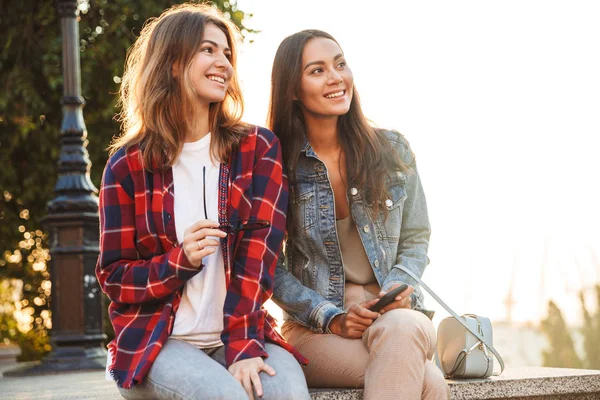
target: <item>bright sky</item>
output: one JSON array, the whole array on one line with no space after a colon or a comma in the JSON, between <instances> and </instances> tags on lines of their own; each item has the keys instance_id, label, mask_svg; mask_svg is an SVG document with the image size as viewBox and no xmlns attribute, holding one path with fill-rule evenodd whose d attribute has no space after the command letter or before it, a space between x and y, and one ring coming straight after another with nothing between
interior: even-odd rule
<instances>
[{"instance_id":1,"label":"bright sky","mask_svg":"<svg viewBox=\"0 0 600 400\"><path fill-rule=\"evenodd\" d=\"M239 8L254 15L246 25L262 31L242 46L239 71L245 93L247 121L264 125L268 102L271 66L277 46L286 36L302 29L315 28L329 32L340 42L352 69L366 115L380 127L397 129L407 137L417 155L419 170L426 192L433 231L430 248L431 263L423 278L459 313L478 313L499 321L507 316L505 301L514 275L512 319L518 321L537 320L546 313L547 298L554 298L572 323L581 318L576 291L600 281L600 190L597 183L600 170L600 23L600 3L595 1L430 1L426 2L388 1L368 2L333 0L237 0ZM433 309L442 310L431 298L427 304Z\"/></svg>"}]
</instances>

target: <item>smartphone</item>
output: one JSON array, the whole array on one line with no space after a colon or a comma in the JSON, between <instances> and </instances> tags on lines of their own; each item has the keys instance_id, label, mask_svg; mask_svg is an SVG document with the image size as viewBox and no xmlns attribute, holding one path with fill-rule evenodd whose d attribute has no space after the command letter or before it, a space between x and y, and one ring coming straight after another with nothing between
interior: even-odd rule
<instances>
[{"instance_id":1,"label":"smartphone","mask_svg":"<svg viewBox=\"0 0 600 400\"><path fill-rule=\"evenodd\" d=\"M408 288L408 284L403 284L398 287L390 291L386 294L375 304L368 309L372 311L378 312L383 308L393 302L398 295Z\"/></svg>"}]
</instances>

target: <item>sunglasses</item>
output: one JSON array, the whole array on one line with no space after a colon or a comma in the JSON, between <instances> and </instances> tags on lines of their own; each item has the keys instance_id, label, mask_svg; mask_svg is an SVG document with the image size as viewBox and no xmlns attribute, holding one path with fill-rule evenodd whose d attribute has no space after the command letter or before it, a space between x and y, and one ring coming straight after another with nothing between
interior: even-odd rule
<instances>
[{"instance_id":1,"label":"sunglasses","mask_svg":"<svg viewBox=\"0 0 600 400\"><path fill-rule=\"evenodd\" d=\"M227 221L223 224L219 225L218 229L222 230L230 234L236 234L242 231L251 231L263 229L268 228L271 226L270 222L266 220L230 220L232 221Z\"/></svg>"},{"instance_id":2,"label":"sunglasses","mask_svg":"<svg viewBox=\"0 0 600 400\"><path fill-rule=\"evenodd\" d=\"M230 234L236 234L242 231L252 231L262 229L269 228L271 225L270 221L264 220L231 220L219 225L219 227L217 228ZM205 219L208 219L207 211L206 198L206 167L203 167L203 195L204 209Z\"/></svg>"}]
</instances>

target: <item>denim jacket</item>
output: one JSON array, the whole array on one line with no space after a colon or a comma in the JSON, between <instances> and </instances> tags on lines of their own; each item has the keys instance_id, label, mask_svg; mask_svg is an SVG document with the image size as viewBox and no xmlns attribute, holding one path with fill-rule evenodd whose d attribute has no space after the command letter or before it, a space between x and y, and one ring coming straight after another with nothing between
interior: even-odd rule
<instances>
[{"instance_id":1,"label":"denim jacket","mask_svg":"<svg viewBox=\"0 0 600 400\"><path fill-rule=\"evenodd\" d=\"M297 165L295 190L290 190L290 199L295 208L296 228L292 240L286 241L285 254L281 255L276 269L273 299L284 311L286 320L291 320L320 333L329 333L329 322L337 315L343 313L345 278L336 225L334 196L325 165L306 140ZM390 171L386 180L386 188L390 197L379 208L386 207L388 212L386 219L382 210L375 216L372 208L363 197L360 188L348 188L347 194L353 221L356 225L376 279L383 290L388 290L393 284L406 283L416 288L412 298L412 308L423 312L431 318L433 313L423 309L423 296L415 281L398 267L402 265L421 277L429 260L427 256L430 228L425 197L412 152L406 139L396 131L384 131L392 149L398 152L409 171Z\"/></svg>"}]
</instances>

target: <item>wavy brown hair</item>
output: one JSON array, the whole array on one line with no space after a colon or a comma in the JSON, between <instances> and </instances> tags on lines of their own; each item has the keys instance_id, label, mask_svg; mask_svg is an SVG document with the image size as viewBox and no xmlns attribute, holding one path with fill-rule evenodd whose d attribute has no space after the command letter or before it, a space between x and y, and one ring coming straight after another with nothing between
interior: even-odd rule
<instances>
[{"instance_id":1,"label":"wavy brown hair","mask_svg":"<svg viewBox=\"0 0 600 400\"><path fill-rule=\"evenodd\" d=\"M279 138L282 145L283 159L286 160L292 198L295 199L296 168L301 150L306 138L306 129L303 115L299 102L295 99L300 89L302 70L302 59L304 48L309 41L315 38L327 38L339 44L330 34L319 30L305 30L287 37L280 45L276 53L272 70L270 103L267 121L268 126ZM375 215L378 213L380 205L388 197L385 185L386 176L393 170L407 170L395 151L390 151L390 144L381 130L376 129L369 124L361 109L358 93L354 87L349 111L338 118L337 127L338 134L345 156L346 163L347 187L361 188L367 202L372 204ZM293 233L294 205L291 201L288 208L288 235ZM387 217L387 209L382 207L383 212Z\"/></svg>"},{"instance_id":2,"label":"wavy brown hair","mask_svg":"<svg viewBox=\"0 0 600 400\"><path fill-rule=\"evenodd\" d=\"M145 168L151 170L155 167L160 169L172 166L182 149L185 136L191 129L196 113L194 104L197 100L189 73L189 68L202 40L205 26L211 22L224 32L231 51L231 63L234 71L224 101L210 104L209 109L209 125L212 137L211 144L211 156L220 161L226 161L248 129L240 120L243 110L243 98L235 72L236 64L236 42L240 31L215 8L205 5L189 3L172 7L164 11L158 18L150 19L146 22L139 37L128 52L119 95L119 103L122 107L119 117L121 124L121 135L113 141L109 148L110 154L123 147L127 148L136 144L140 146ZM181 78L175 79L171 70L174 64L183 66Z\"/></svg>"}]
</instances>

